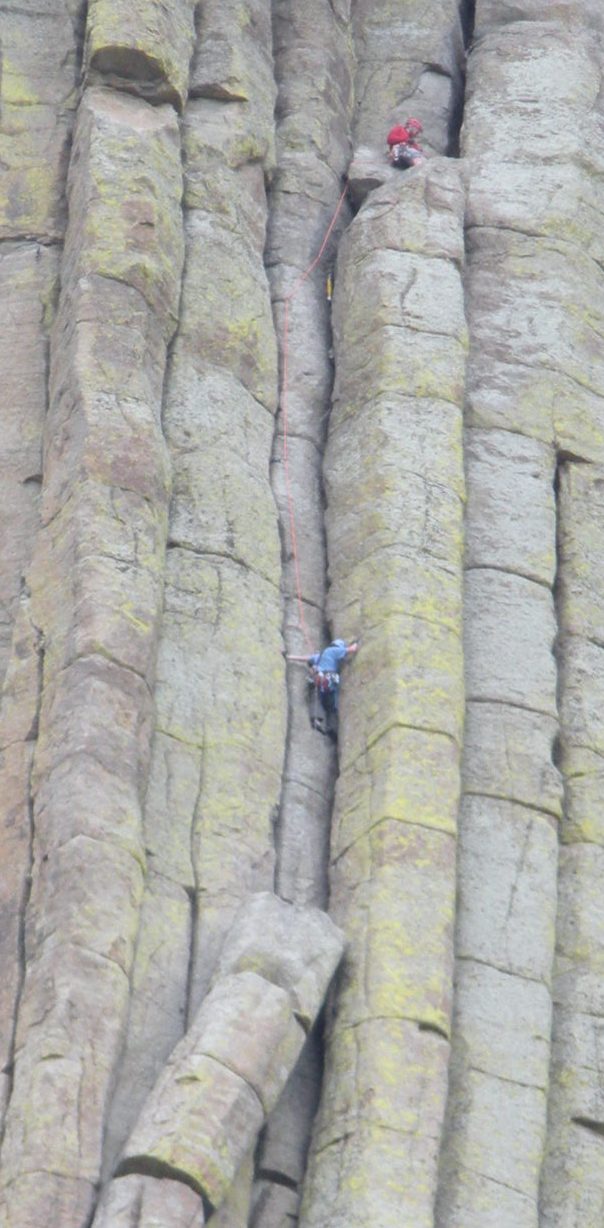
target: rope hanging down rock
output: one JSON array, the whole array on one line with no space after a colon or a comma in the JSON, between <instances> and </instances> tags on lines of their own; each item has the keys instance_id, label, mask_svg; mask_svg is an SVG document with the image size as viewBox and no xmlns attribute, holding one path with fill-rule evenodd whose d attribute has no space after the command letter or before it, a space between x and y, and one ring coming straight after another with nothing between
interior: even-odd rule
<instances>
[{"instance_id":1,"label":"rope hanging down rock","mask_svg":"<svg viewBox=\"0 0 604 1228\"><path fill-rule=\"evenodd\" d=\"M289 469L288 434L289 357L289 308L302 286L320 262L343 205L348 185L346 184L343 189L317 255L298 278L289 294L284 298L284 315L282 357L282 375L280 401L283 424L283 454L290 534L300 627L307 647L312 652L312 647L304 615L294 501Z\"/></svg>"}]
</instances>

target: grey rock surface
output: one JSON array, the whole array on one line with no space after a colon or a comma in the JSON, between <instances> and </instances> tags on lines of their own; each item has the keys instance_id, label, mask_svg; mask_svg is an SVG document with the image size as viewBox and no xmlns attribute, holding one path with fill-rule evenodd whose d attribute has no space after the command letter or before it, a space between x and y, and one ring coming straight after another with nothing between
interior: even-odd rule
<instances>
[{"instance_id":1,"label":"grey rock surface","mask_svg":"<svg viewBox=\"0 0 604 1228\"><path fill-rule=\"evenodd\" d=\"M604 1219L604 1105L601 1076L604 804L604 279L604 10L597 0L213 0L41 0L34 6L7 0L2 15L0 94L0 1007L0 1223L15 1228L367 1228L600 1228ZM304 658L335 637L360 638L360 650L341 666L339 729L332 740L311 728ZM421 118L426 162L409 172L390 167L384 137L412 113Z\"/></svg>"},{"instance_id":2,"label":"grey rock surface","mask_svg":"<svg viewBox=\"0 0 604 1228\"><path fill-rule=\"evenodd\" d=\"M152 1173L161 1177L174 1177L200 1194L206 1207L217 1209L224 1202L237 1172L254 1144L264 1119L274 1107L305 1045L305 1027L313 1024L343 950L343 940L325 913L290 906L267 894L256 897L234 925L226 941L222 959L212 987L183 1039L177 1045L148 1097L121 1156L116 1183L119 1187L125 1173Z\"/></svg>"}]
</instances>

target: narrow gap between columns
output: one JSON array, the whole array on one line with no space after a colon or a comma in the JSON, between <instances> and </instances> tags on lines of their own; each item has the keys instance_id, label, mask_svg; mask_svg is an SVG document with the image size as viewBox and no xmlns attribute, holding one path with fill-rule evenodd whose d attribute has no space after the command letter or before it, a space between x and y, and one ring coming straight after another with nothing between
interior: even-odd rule
<instances>
[{"instance_id":1,"label":"narrow gap between columns","mask_svg":"<svg viewBox=\"0 0 604 1228\"><path fill-rule=\"evenodd\" d=\"M556 567L552 589L556 635L553 651L556 664L556 704L559 715L561 706L563 685L561 639L563 632L563 621L561 611L561 530L560 505L560 491L563 472L570 459L565 453L557 453L553 482L555 513L555 533ZM562 756L559 719L558 720L558 732L552 743L552 761L561 773L562 795L562 823L566 812L566 788L564 776L561 770L561 760Z\"/></svg>"},{"instance_id":2,"label":"narrow gap between columns","mask_svg":"<svg viewBox=\"0 0 604 1228\"><path fill-rule=\"evenodd\" d=\"M8 1060L3 1072L7 1077L7 1091L2 1120L0 1124L0 1149L2 1145L14 1086L14 1072L18 1023L27 970L26 937L27 914L31 893L34 862L34 849L36 834L32 778L35 752L34 748L38 735L39 716L43 686L44 662L45 652L43 635L39 628L32 628L35 633L35 649L37 661L36 696L35 714L32 725L25 742L25 746L31 745L29 762L27 768L27 792L25 801L27 821L27 858L18 918L17 945L18 979L16 988L12 1028L8 1048Z\"/></svg>"},{"instance_id":3,"label":"narrow gap between columns","mask_svg":"<svg viewBox=\"0 0 604 1228\"><path fill-rule=\"evenodd\" d=\"M457 96L454 101L449 122L447 155L456 158L460 158L460 136L464 118L466 83L466 71L467 59L471 51L475 25L475 10L476 0L460 0L460 6L459 11L464 51L464 61L461 67Z\"/></svg>"},{"instance_id":4,"label":"narrow gap between columns","mask_svg":"<svg viewBox=\"0 0 604 1228\"><path fill-rule=\"evenodd\" d=\"M264 262L271 291L279 360L279 402L275 419L271 460L271 479L281 543L282 634L285 651L300 654L322 648L330 639L324 607L328 584L322 561L327 559L325 522L326 498L322 468L333 390L333 364L330 305L324 303L325 329L318 327L315 313L308 336L302 335L306 313L293 311L290 326L290 387L299 415L287 437L293 441L293 493L302 492L314 502L306 506L307 525L296 515L296 534L302 557L300 593L296 592L283 455L283 304L303 271L289 255L288 234L294 229L294 242L308 263L318 252L341 195L336 170L332 170L337 190L330 205L328 189L320 205L306 221L304 208L296 212L295 197L304 205L305 178L296 186L296 165L287 165L287 148L278 152L278 165L273 182L267 184L268 220ZM280 796L273 823L275 861L274 892L290 902L327 908L329 841L338 760L332 742L310 728L310 715L305 706L304 665L286 665L286 736ZM254 1190L248 1223L250 1228L263 1228L275 1222L276 1207L286 1222L297 1223L312 1125L317 1110L324 1069L324 1015L322 1011L303 1050L293 1081L306 1084L307 1093L300 1105L294 1091L280 1102L259 1139L254 1158ZM280 121L287 125L288 112L300 99L289 94L289 60L296 38L296 17L289 0L272 0L274 73L277 89L275 116L278 141ZM323 311L319 295L333 269L335 250L341 231L339 226L318 266L303 285L307 313ZM316 349L309 354L308 365L318 383L296 388L297 358L312 336ZM292 1129L292 1113L297 1117L291 1153L283 1162L274 1141ZM298 597L302 604L312 646L302 646ZM309 772L318 764L313 799L308 796ZM281 191L280 175L288 176L287 191ZM316 239L314 251L307 250L310 237ZM307 819L307 832L298 825Z\"/></svg>"}]
</instances>

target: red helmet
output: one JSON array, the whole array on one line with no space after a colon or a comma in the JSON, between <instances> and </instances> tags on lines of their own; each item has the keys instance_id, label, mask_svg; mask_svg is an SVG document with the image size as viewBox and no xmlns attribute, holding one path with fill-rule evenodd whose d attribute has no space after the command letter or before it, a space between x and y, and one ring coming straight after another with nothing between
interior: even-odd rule
<instances>
[{"instance_id":1,"label":"red helmet","mask_svg":"<svg viewBox=\"0 0 604 1228\"><path fill-rule=\"evenodd\" d=\"M387 144L392 145L406 142L408 135L408 129L404 128L399 124L394 126L389 133L387 137Z\"/></svg>"},{"instance_id":2,"label":"red helmet","mask_svg":"<svg viewBox=\"0 0 604 1228\"><path fill-rule=\"evenodd\" d=\"M408 131L411 135L417 135L423 131L423 126L420 120L413 117L407 118L406 125L405 125Z\"/></svg>"}]
</instances>

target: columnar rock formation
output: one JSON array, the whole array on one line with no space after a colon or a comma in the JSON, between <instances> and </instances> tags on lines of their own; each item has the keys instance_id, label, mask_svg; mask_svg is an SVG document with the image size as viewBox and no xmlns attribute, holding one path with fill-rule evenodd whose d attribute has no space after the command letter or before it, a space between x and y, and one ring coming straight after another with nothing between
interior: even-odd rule
<instances>
[{"instance_id":1,"label":"columnar rock formation","mask_svg":"<svg viewBox=\"0 0 604 1228\"><path fill-rule=\"evenodd\" d=\"M600 1072L603 948L604 293L601 186L604 175L604 15L597 0L176 0L47 0L32 11L11 0L3 7L0 141L4 189L0 199L1 379L0 859L0 1220L10 1228L193 1228L365 1228L600 1228L604 1218L604 1112ZM308 653L334 635L361 638L360 654L343 669L338 745L309 727L304 667L283 658ZM387 166L383 135L410 112L422 117L428 161L405 174Z\"/></svg>"}]
</instances>

